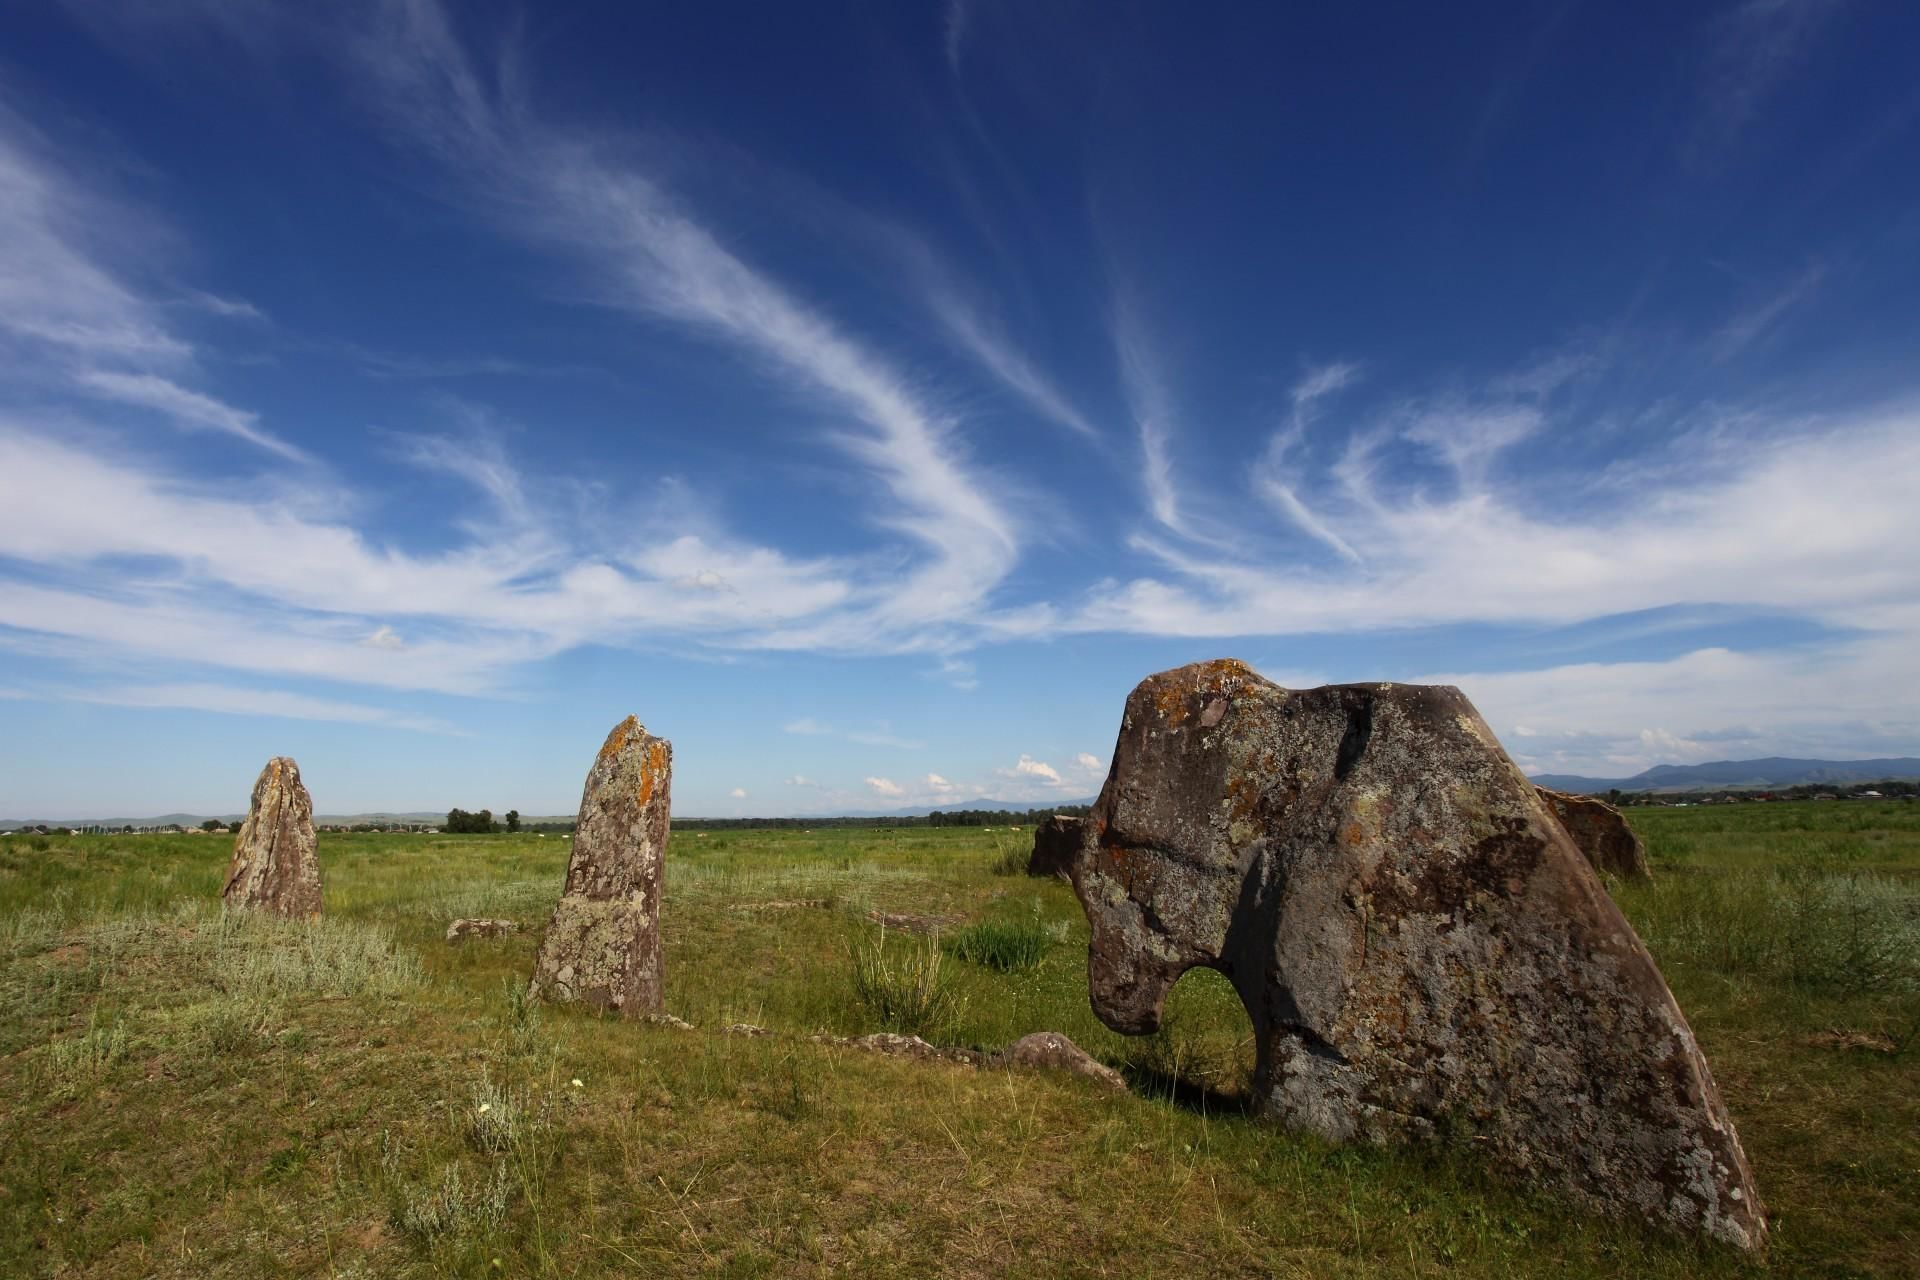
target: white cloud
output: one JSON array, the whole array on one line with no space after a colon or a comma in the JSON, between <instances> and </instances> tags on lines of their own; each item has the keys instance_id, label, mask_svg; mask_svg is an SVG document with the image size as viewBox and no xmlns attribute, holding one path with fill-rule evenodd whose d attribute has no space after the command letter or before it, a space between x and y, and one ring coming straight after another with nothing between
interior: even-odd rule
<instances>
[{"instance_id":1,"label":"white cloud","mask_svg":"<svg viewBox=\"0 0 1920 1280\"><path fill-rule=\"evenodd\" d=\"M1015 776L1038 778L1054 785L1062 785L1062 780L1058 772L1048 764L1034 759L1028 755L1022 754L1011 772Z\"/></svg>"},{"instance_id":2,"label":"white cloud","mask_svg":"<svg viewBox=\"0 0 1920 1280\"><path fill-rule=\"evenodd\" d=\"M1426 674L1417 681L1458 685L1492 726L1516 739L1515 757L1533 771L1570 772L1605 777L1628 776L1653 764L1778 755L1842 757L1906 754L1920 735L1920 701L1912 693L1920 660L1920 628L1894 633L1867 634L1817 651L1787 650L1745 653L1710 647L1660 661L1570 664L1541 670Z\"/></svg>"},{"instance_id":3,"label":"white cloud","mask_svg":"<svg viewBox=\"0 0 1920 1280\"><path fill-rule=\"evenodd\" d=\"M842 730L807 716L782 726L786 733L805 736L829 736L864 745L906 750L922 750L926 744L921 741L904 738L894 734L887 723L879 722L869 729Z\"/></svg>"},{"instance_id":4,"label":"white cloud","mask_svg":"<svg viewBox=\"0 0 1920 1280\"><path fill-rule=\"evenodd\" d=\"M13 695L19 697L135 708L164 708L204 711L224 714L352 723L429 733L466 736L462 730L434 718L409 715L386 708L271 689L246 688L205 683L176 683L159 685L48 689L44 691L20 690Z\"/></svg>"},{"instance_id":5,"label":"white cloud","mask_svg":"<svg viewBox=\"0 0 1920 1280\"><path fill-rule=\"evenodd\" d=\"M729 791L729 796L735 799L744 799L748 797L748 792L744 788L736 787Z\"/></svg>"},{"instance_id":6,"label":"white cloud","mask_svg":"<svg viewBox=\"0 0 1920 1280\"><path fill-rule=\"evenodd\" d=\"M801 774L795 774L785 779L785 785L806 788L814 787L818 785L815 781Z\"/></svg>"},{"instance_id":7,"label":"white cloud","mask_svg":"<svg viewBox=\"0 0 1920 1280\"><path fill-rule=\"evenodd\" d=\"M1910 478L1920 472L1920 411L1898 405L1857 418L1783 432L1749 429L1737 447L1694 447L1631 475L1535 476L1530 486L1491 481L1490 460L1506 445L1539 428L1531 419L1495 405L1487 420L1470 422L1440 453L1456 468L1453 492L1390 492L1379 486L1370 457L1381 441L1370 437L1351 448L1335 469L1338 501L1325 512L1330 529L1359 556L1343 567L1288 566L1222 555L1203 557L1143 537L1134 544L1160 560L1168 574L1100 586L1063 625L1076 630L1224 636L1344 631L1457 623L1565 623L1689 603L1796 610L1841 625L1873 625L1879 611L1920 597L1920 561L1888 552L1920 540L1920 505L1912 502Z\"/></svg>"},{"instance_id":8,"label":"white cloud","mask_svg":"<svg viewBox=\"0 0 1920 1280\"><path fill-rule=\"evenodd\" d=\"M1106 762L1096 756L1085 752L1075 755L1075 763L1085 773L1096 775L1104 775L1107 767Z\"/></svg>"},{"instance_id":9,"label":"white cloud","mask_svg":"<svg viewBox=\"0 0 1920 1280\"><path fill-rule=\"evenodd\" d=\"M944 777L936 773L928 773L924 780L927 789L934 794L941 795L952 793L955 789L954 784Z\"/></svg>"},{"instance_id":10,"label":"white cloud","mask_svg":"<svg viewBox=\"0 0 1920 1280\"><path fill-rule=\"evenodd\" d=\"M864 780L866 786L877 795L889 797L899 797L905 795L905 789L899 784L889 779L882 777L867 776Z\"/></svg>"},{"instance_id":11,"label":"white cloud","mask_svg":"<svg viewBox=\"0 0 1920 1280\"><path fill-rule=\"evenodd\" d=\"M485 686L501 666L542 658L582 642L681 632L723 637L815 613L847 598L849 588L828 562L796 563L768 550L713 545L691 534L606 555L573 544L562 529L525 523L509 500L504 524L468 521L468 539L441 553L413 555L380 545L336 517L356 506L352 494L308 477L298 486L209 487L168 473L130 448L84 449L26 429L0 413L0 473L19 479L19 493L0 506L0 556L75 575L76 590L18 581L0 593L0 624L64 635L133 653L383 683L428 688ZM737 592L690 592L675 584L700 566L725 575ZM147 574L119 565L110 575L92 572L102 561L131 557L165 564ZM397 645L396 614L417 620L407 643Z\"/></svg>"}]
</instances>

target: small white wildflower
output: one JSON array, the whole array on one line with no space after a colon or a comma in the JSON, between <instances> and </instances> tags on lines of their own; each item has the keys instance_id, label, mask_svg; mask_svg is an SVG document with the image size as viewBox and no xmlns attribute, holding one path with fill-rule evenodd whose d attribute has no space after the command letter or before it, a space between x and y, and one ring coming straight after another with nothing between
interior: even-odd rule
<instances>
[{"instance_id":1,"label":"small white wildflower","mask_svg":"<svg viewBox=\"0 0 1920 1280\"><path fill-rule=\"evenodd\" d=\"M484 1114L491 1110L491 1103L481 1103L478 1109L479 1113Z\"/></svg>"},{"instance_id":2,"label":"small white wildflower","mask_svg":"<svg viewBox=\"0 0 1920 1280\"><path fill-rule=\"evenodd\" d=\"M579 1088L583 1087L583 1081L577 1077L570 1080L570 1086L574 1088Z\"/></svg>"}]
</instances>

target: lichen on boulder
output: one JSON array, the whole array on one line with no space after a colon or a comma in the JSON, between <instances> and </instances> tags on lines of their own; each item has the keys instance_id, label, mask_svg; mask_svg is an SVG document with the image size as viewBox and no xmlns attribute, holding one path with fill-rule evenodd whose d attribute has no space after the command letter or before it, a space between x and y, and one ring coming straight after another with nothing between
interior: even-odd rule
<instances>
[{"instance_id":1,"label":"lichen on boulder","mask_svg":"<svg viewBox=\"0 0 1920 1280\"><path fill-rule=\"evenodd\" d=\"M1454 688L1368 683L1291 692L1226 659L1150 676L1129 696L1110 774L1070 861L1070 876L1091 924L1089 975L1094 1012L1117 1032L1154 1031L1170 988L1189 967L1212 967L1229 977L1254 1023L1256 1100L1269 1116L1332 1141L1466 1140L1505 1172L1594 1210L1759 1249L1767 1229L1745 1156L1694 1036L1649 955L1583 856L1464 696Z\"/></svg>"},{"instance_id":2,"label":"lichen on boulder","mask_svg":"<svg viewBox=\"0 0 1920 1280\"><path fill-rule=\"evenodd\" d=\"M563 891L540 946L529 995L555 1001L583 1001L633 1018L663 1012L663 983L659 911L670 822L671 743L648 734L637 720L630 716L611 731L588 774L577 819Z\"/></svg>"},{"instance_id":3,"label":"lichen on boulder","mask_svg":"<svg viewBox=\"0 0 1920 1280\"><path fill-rule=\"evenodd\" d=\"M291 918L318 918L322 912L322 889L310 794L303 784L297 763L287 756L270 759L254 783L247 817L237 835L222 898L227 907L270 911Z\"/></svg>"}]
</instances>

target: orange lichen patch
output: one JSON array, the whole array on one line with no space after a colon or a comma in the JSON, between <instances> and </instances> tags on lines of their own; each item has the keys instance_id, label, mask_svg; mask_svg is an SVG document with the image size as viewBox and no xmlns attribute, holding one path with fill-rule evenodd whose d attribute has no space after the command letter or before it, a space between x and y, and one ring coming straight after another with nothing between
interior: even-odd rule
<instances>
[{"instance_id":1,"label":"orange lichen patch","mask_svg":"<svg viewBox=\"0 0 1920 1280\"><path fill-rule=\"evenodd\" d=\"M642 731L637 718L630 715L613 729L600 750L598 759L600 763L608 763L624 749L634 733Z\"/></svg>"},{"instance_id":2,"label":"orange lichen patch","mask_svg":"<svg viewBox=\"0 0 1920 1280\"><path fill-rule=\"evenodd\" d=\"M667 767L667 743L656 739L649 747L641 772L638 798L642 808L649 803L658 780L665 775Z\"/></svg>"},{"instance_id":3,"label":"orange lichen patch","mask_svg":"<svg viewBox=\"0 0 1920 1280\"><path fill-rule=\"evenodd\" d=\"M1224 690L1228 682L1253 678L1254 673L1240 659L1222 658L1201 664L1202 674L1200 678L1204 688L1216 692Z\"/></svg>"},{"instance_id":4,"label":"orange lichen patch","mask_svg":"<svg viewBox=\"0 0 1920 1280\"><path fill-rule=\"evenodd\" d=\"M1176 725L1184 722L1190 712L1186 690L1174 681L1162 681L1154 691L1153 700L1156 713L1163 722Z\"/></svg>"}]
</instances>

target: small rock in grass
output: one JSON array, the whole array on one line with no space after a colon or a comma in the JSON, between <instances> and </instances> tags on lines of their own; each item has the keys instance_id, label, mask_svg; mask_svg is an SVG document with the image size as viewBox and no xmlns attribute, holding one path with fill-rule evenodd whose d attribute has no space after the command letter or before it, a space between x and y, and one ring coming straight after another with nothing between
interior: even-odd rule
<instances>
[{"instance_id":1,"label":"small rock in grass","mask_svg":"<svg viewBox=\"0 0 1920 1280\"><path fill-rule=\"evenodd\" d=\"M1117 1072L1094 1059L1062 1033L1042 1031L1028 1035L1007 1048L995 1060L1000 1065L1063 1071L1094 1082L1110 1090L1123 1093L1128 1091L1124 1080Z\"/></svg>"},{"instance_id":2,"label":"small rock in grass","mask_svg":"<svg viewBox=\"0 0 1920 1280\"><path fill-rule=\"evenodd\" d=\"M519 922L508 919L477 919L458 919L451 922L447 929L446 940L450 944L481 937L492 938L512 935L520 930Z\"/></svg>"}]
</instances>

